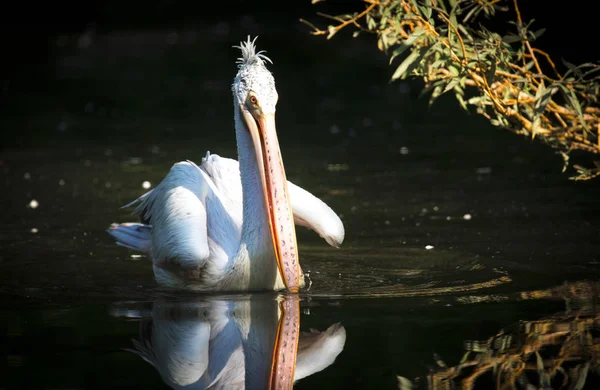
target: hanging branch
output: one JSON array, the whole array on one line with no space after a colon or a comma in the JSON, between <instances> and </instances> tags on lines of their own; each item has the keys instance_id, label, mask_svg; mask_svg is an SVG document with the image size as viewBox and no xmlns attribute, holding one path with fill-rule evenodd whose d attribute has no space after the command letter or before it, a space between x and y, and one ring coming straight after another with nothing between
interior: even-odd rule
<instances>
[{"instance_id":1,"label":"hanging branch","mask_svg":"<svg viewBox=\"0 0 600 390\"><path fill-rule=\"evenodd\" d=\"M355 28L353 36L365 32L377 34L377 47L388 55L391 63L398 58L402 59L392 75L392 80L417 76L425 80L425 92L430 92L430 105L442 94L452 91L463 109L471 108L488 119L491 124L531 138L538 138L557 150L564 159L563 173L569 167L569 153L577 149L589 157L589 166L572 165L575 170L574 180L585 180L600 176L600 161L593 160L600 152L600 108L598 104L600 65L587 63L576 66L565 62L568 70L561 76L549 54L531 45L545 30L530 31L531 23L524 23L516 0L387 0L363 0L367 6L362 12L338 16L320 15L338 22L324 30L302 20L312 28L313 35L326 35L328 40L344 28ZM502 37L480 25L474 27L476 18L482 14L492 17L498 12L506 12L512 9L515 14L516 33ZM467 86L471 97L466 97ZM544 73L545 67L552 71Z\"/></svg>"}]
</instances>

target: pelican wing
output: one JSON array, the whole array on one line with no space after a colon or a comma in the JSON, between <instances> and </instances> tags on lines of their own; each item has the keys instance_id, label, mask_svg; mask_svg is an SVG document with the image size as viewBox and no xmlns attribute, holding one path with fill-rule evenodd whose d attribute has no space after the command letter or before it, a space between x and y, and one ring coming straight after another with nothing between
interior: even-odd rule
<instances>
[{"instance_id":1,"label":"pelican wing","mask_svg":"<svg viewBox=\"0 0 600 390\"><path fill-rule=\"evenodd\" d=\"M295 224L307 227L319 234L323 238L332 246L338 248L344 240L345 232L343 224L338 215L326 204L321 200L309 192L298 186L288 181L288 189L294 217Z\"/></svg>"},{"instance_id":2,"label":"pelican wing","mask_svg":"<svg viewBox=\"0 0 600 390\"><path fill-rule=\"evenodd\" d=\"M185 161L174 164L169 173L158 186L124 207L128 207L138 203L135 211L143 223L151 226L152 255L155 266L164 263L175 263L186 268L197 268L202 267L210 255L207 227L207 198L214 190L214 186L210 177L194 163L190 161Z\"/></svg>"},{"instance_id":3,"label":"pelican wing","mask_svg":"<svg viewBox=\"0 0 600 390\"><path fill-rule=\"evenodd\" d=\"M333 364L337 357L342 351L345 345L346 337L346 332L344 327L339 323L331 325L327 330L320 332L312 329L311 332L303 332L300 334L294 381L296 381L320 371Z\"/></svg>"},{"instance_id":4,"label":"pelican wing","mask_svg":"<svg viewBox=\"0 0 600 390\"><path fill-rule=\"evenodd\" d=\"M345 233L343 224L338 215L325 203L311 193L288 181L288 189L294 217L295 224L309 228L317 233L332 246L339 247L343 241ZM239 199L239 202L232 202L230 207L234 206L238 208L234 214L242 216L242 209L241 195L242 191L238 161L233 159L221 157L215 154L208 154L203 160L201 168L210 175L218 191L222 194L224 199Z\"/></svg>"},{"instance_id":5,"label":"pelican wing","mask_svg":"<svg viewBox=\"0 0 600 390\"><path fill-rule=\"evenodd\" d=\"M139 216L142 223L131 223L113 224L109 230L110 234L117 238L119 244L150 254L156 267L171 263L190 269L200 269L212 255L211 265L218 268L226 267L227 258L233 255L238 245L242 222L242 191L238 161L208 153L199 167L191 161L185 161L174 164L169 173L158 186L124 207L137 206L135 211ZM332 246L339 247L345 238L344 226L337 214L326 204L311 193L288 181L288 188L295 224L309 228L316 232Z\"/></svg>"}]
</instances>

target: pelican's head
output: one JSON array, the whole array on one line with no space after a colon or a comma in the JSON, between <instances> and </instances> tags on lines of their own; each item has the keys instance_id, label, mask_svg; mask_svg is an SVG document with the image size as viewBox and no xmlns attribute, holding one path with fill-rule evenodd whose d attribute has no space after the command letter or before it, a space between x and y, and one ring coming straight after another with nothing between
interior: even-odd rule
<instances>
[{"instance_id":1,"label":"pelican's head","mask_svg":"<svg viewBox=\"0 0 600 390\"><path fill-rule=\"evenodd\" d=\"M286 176L279 146L275 123L275 110L278 97L273 76L265 66L265 61L272 62L261 51L257 52L253 41L248 37L247 42L242 42L238 47L242 53L242 57L238 59L239 69L234 81L232 89L234 95L235 105L244 128L250 135L255 154L264 194L265 207L268 217L278 270L286 287L291 291L297 291L300 285L300 270L298 259L295 228L291 205L289 199Z\"/></svg>"},{"instance_id":2,"label":"pelican's head","mask_svg":"<svg viewBox=\"0 0 600 390\"><path fill-rule=\"evenodd\" d=\"M256 38L251 41L249 36L246 42L240 42L240 46L233 46L240 49L242 53L242 57L238 58L238 72L234 80L233 87L233 91L237 104L249 111L253 111L260 110L261 113L268 115L274 115L278 96L275 85L275 81L271 73L266 67L265 62L273 63L264 53L264 51L256 51L255 43Z\"/></svg>"}]
</instances>

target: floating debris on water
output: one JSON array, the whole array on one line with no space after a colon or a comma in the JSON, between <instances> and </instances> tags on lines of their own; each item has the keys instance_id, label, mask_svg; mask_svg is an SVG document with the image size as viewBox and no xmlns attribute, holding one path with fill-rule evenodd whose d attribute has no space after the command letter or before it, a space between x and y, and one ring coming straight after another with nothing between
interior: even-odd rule
<instances>
[{"instance_id":1,"label":"floating debris on water","mask_svg":"<svg viewBox=\"0 0 600 390\"><path fill-rule=\"evenodd\" d=\"M480 167L476 169L476 173L482 175L486 174L490 174L492 171L491 167L487 166L485 167Z\"/></svg>"},{"instance_id":2,"label":"floating debris on water","mask_svg":"<svg viewBox=\"0 0 600 390\"><path fill-rule=\"evenodd\" d=\"M145 181L142 183L142 187L145 189L147 189L151 188L151 183L149 181Z\"/></svg>"},{"instance_id":3,"label":"floating debris on water","mask_svg":"<svg viewBox=\"0 0 600 390\"><path fill-rule=\"evenodd\" d=\"M142 163L143 161L143 159L139 157L131 157L127 159L124 162L125 165L138 165Z\"/></svg>"},{"instance_id":4,"label":"floating debris on water","mask_svg":"<svg viewBox=\"0 0 600 390\"><path fill-rule=\"evenodd\" d=\"M464 214L463 217L464 220L471 220L472 218L471 214Z\"/></svg>"},{"instance_id":5,"label":"floating debris on water","mask_svg":"<svg viewBox=\"0 0 600 390\"><path fill-rule=\"evenodd\" d=\"M33 209L36 209L39 205L38 201L34 199L33 199L29 202L28 207L29 207Z\"/></svg>"},{"instance_id":6,"label":"floating debris on water","mask_svg":"<svg viewBox=\"0 0 600 390\"><path fill-rule=\"evenodd\" d=\"M34 234L38 233L39 229L38 231L38 228L31 228L30 232Z\"/></svg>"},{"instance_id":7,"label":"floating debris on water","mask_svg":"<svg viewBox=\"0 0 600 390\"><path fill-rule=\"evenodd\" d=\"M349 165L347 164L328 164L327 168L329 172L346 171L349 169Z\"/></svg>"},{"instance_id":8,"label":"floating debris on water","mask_svg":"<svg viewBox=\"0 0 600 390\"><path fill-rule=\"evenodd\" d=\"M427 250L429 250L434 249L434 246L430 245L426 245L425 248Z\"/></svg>"},{"instance_id":9,"label":"floating debris on water","mask_svg":"<svg viewBox=\"0 0 600 390\"><path fill-rule=\"evenodd\" d=\"M26 180L30 180L31 178L31 176L29 172L26 172L24 175L24 179Z\"/></svg>"},{"instance_id":10,"label":"floating debris on water","mask_svg":"<svg viewBox=\"0 0 600 390\"><path fill-rule=\"evenodd\" d=\"M58 183L60 186L64 186L65 184L65 180L61 179L60 179Z\"/></svg>"},{"instance_id":11,"label":"floating debris on water","mask_svg":"<svg viewBox=\"0 0 600 390\"><path fill-rule=\"evenodd\" d=\"M408 147L404 146L402 146L399 151L401 155L407 155L409 154L409 150Z\"/></svg>"}]
</instances>

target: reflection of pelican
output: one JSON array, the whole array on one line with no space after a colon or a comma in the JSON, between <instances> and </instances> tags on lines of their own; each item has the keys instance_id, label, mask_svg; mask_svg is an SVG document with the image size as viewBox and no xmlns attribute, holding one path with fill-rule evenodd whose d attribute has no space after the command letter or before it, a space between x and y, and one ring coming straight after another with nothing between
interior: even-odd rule
<instances>
[{"instance_id":1,"label":"reflection of pelican","mask_svg":"<svg viewBox=\"0 0 600 390\"><path fill-rule=\"evenodd\" d=\"M255 51L254 42L249 39L241 44L242 58L233 84L235 123L239 162L207 154L200 167L189 161L177 163L158 186L132 203L140 202L136 210L140 214L143 224L113 224L109 232L123 245L152 254L155 277L159 283L171 287L204 290L228 290L281 289L285 287L296 292L304 283L298 261L295 227L293 223L312 228L332 246L339 246L344 238L344 227L338 216L323 202L308 192L287 181L279 147L275 124L275 109L278 98L273 77L264 64L269 60L264 54Z\"/></svg>"},{"instance_id":2,"label":"reflection of pelican","mask_svg":"<svg viewBox=\"0 0 600 390\"><path fill-rule=\"evenodd\" d=\"M218 299L190 302L154 302L151 314L144 314L140 324L140 341L134 341L134 352L155 367L165 382L172 388L211 389L254 389L283 388L273 382L272 367L282 363L276 361L280 355L274 346L278 339L286 336L277 323L282 321L284 316L279 307L278 302L270 297L254 297L228 301ZM294 379L296 381L322 370L332 364L344 347L346 335L344 327L336 323L323 332L312 331L300 334ZM117 315L124 313L129 317L135 317L137 313L126 310L117 310ZM299 311L290 310L293 320L299 321Z\"/></svg>"}]
</instances>

